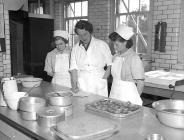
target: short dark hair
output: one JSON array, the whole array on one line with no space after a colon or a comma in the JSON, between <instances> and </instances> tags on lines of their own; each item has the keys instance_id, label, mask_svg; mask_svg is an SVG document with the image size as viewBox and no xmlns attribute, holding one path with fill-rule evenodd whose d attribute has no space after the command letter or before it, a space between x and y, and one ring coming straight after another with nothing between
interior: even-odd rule
<instances>
[{"instance_id":1,"label":"short dark hair","mask_svg":"<svg viewBox=\"0 0 184 140\"><path fill-rule=\"evenodd\" d=\"M133 45L133 40L132 39L126 40L119 35L118 33L114 32L112 32L109 36L109 38L112 42L117 41L122 42L122 43L126 41L127 41L126 46L127 49L131 48Z\"/></svg>"},{"instance_id":2,"label":"short dark hair","mask_svg":"<svg viewBox=\"0 0 184 140\"><path fill-rule=\"evenodd\" d=\"M78 34L77 31L77 29L84 29L90 33L91 35L93 32L93 26L89 21L83 20L81 20L77 22L75 26L75 29L74 30L76 34Z\"/></svg>"}]
</instances>

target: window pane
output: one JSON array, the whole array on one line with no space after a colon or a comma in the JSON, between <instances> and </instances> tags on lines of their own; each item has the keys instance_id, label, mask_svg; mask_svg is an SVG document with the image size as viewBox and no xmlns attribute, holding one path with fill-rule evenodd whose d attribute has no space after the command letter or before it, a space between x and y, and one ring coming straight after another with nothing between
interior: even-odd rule
<instances>
[{"instance_id":1,"label":"window pane","mask_svg":"<svg viewBox=\"0 0 184 140\"><path fill-rule=\"evenodd\" d=\"M132 12L139 11L139 4L140 6L139 0L129 0L130 4L129 8L129 12Z\"/></svg>"},{"instance_id":2,"label":"window pane","mask_svg":"<svg viewBox=\"0 0 184 140\"><path fill-rule=\"evenodd\" d=\"M68 3L66 0L65 7L65 13L67 10L66 18L65 16L66 24L66 29L69 33L70 37L69 35L69 45L72 46L76 43L78 42L78 37L75 33L74 30L76 22L81 19L86 20L87 20L88 12L88 1L80 1L72 2L68 1Z\"/></svg>"},{"instance_id":3,"label":"window pane","mask_svg":"<svg viewBox=\"0 0 184 140\"><path fill-rule=\"evenodd\" d=\"M145 16L143 15L138 17L139 21L138 19L139 27L140 31L143 33L147 33L148 31L148 18Z\"/></svg>"},{"instance_id":4,"label":"window pane","mask_svg":"<svg viewBox=\"0 0 184 140\"><path fill-rule=\"evenodd\" d=\"M136 28L137 25L133 22L135 21L136 23L137 19L136 15L129 15L127 18L127 25L131 27ZM135 31L136 31L136 30L135 29Z\"/></svg>"},{"instance_id":5,"label":"window pane","mask_svg":"<svg viewBox=\"0 0 184 140\"><path fill-rule=\"evenodd\" d=\"M138 36L138 40L137 53L146 53L147 51L147 50L144 44L143 43L142 39ZM148 36L147 35L143 35L144 39L147 41L148 40Z\"/></svg>"},{"instance_id":6,"label":"window pane","mask_svg":"<svg viewBox=\"0 0 184 140\"><path fill-rule=\"evenodd\" d=\"M127 22L126 15L122 15L124 16L120 16L119 21L120 24L126 25L126 20Z\"/></svg>"},{"instance_id":7,"label":"window pane","mask_svg":"<svg viewBox=\"0 0 184 140\"><path fill-rule=\"evenodd\" d=\"M143 11L149 11L150 9L150 0L141 0L140 3L140 10Z\"/></svg>"},{"instance_id":8,"label":"window pane","mask_svg":"<svg viewBox=\"0 0 184 140\"><path fill-rule=\"evenodd\" d=\"M77 17L82 15L81 12L81 2L76 2L75 5L75 16Z\"/></svg>"},{"instance_id":9,"label":"window pane","mask_svg":"<svg viewBox=\"0 0 184 140\"><path fill-rule=\"evenodd\" d=\"M67 5L68 6L67 9L67 17L74 17L74 3L69 3L71 4Z\"/></svg>"},{"instance_id":10,"label":"window pane","mask_svg":"<svg viewBox=\"0 0 184 140\"><path fill-rule=\"evenodd\" d=\"M120 13L127 13L128 11L127 12L128 8L128 0L117 0L117 7L118 5L117 9L118 7L117 12ZM124 4L125 2L125 6ZM124 2L123 3L123 1L124 1Z\"/></svg>"},{"instance_id":11,"label":"window pane","mask_svg":"<svg viewBox=\"0 0 184 140\"><path fill-rule=\"evenodd\" d=\"M83 3L82 1L82 16L87 16L88 14L88 1L84 1Z\"/></svg>"}]
</instances>

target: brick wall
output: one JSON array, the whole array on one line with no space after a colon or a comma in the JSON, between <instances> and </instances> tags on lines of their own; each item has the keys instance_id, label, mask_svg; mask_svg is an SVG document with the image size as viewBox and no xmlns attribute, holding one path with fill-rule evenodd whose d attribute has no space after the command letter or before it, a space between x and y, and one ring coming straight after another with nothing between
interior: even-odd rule
<instances>
[{"instance_id":1,"label":"brick wall","mask_svg":"<svg viewBox=\"0 0 184 140\"><path fill-rule=\"evenodd\" d=\"M167 28L166 47L166 52L162 52L154 51L154 38L152 40L152 68L153 70L158 69L164 69L162 68L169 69L184 70L184 65L179 63L178 60L178 51L180 39L180 30L181 26L180 22L181 18L181 7L182 9L181 2L184 0L154 0L153 11L153 19L152 32L154 37L155 30L155 25L160 21L167 22Z\"/></svg>"},{"instance_id":2,"label":"brick wall","mask_svg":"<svg viewBox=\"0 0 184 140\"><path fill-rule=\"evenodd\" d=\"M8 12L7 10L3 10L3 4L4 0L0 0L0 15L3 15L4 19L5 27L4 25L5 33L5 40L6 48L6 52L0 52L0 77L7 77L11 76L11 63L10 59L11 61L10 54L10 40L9 25L9 17Z\"/></svg>"},{"instance_id":3,"label":"brick wall","mask_svg":"<svg viewBox=\"0 0 184 140\"><path fill-rule=\"evenodd\" d=\"M54 24L54 28L55 30L60 29L64 29L65 26L63 25L65 25L63 17L64 17L64 11L63 6L64 8L64 2L60 0L55 0L54 3L54 17L55 19Z\"/></svg>"},{"instance_id":4,"label":"brick wall","mask_svg":"<svg viewBox=\"0 0 184 140\"><path fill-rule=\"evenodd\" d=\"M110 32L111 27L110 22L111 24L111 16L110 18L111 12L110 14L111 10L110 3L111 0L89 0L89 12L88 10L89 21L93 24L94 28L94 36L107 42L109 41L108 36Z\"/></svg>"}]
</instances>

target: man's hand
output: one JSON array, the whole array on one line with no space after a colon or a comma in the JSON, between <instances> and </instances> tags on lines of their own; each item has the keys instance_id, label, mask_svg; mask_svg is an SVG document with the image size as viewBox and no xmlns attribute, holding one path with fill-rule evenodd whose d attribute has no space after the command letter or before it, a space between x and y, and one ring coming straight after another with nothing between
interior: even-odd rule
<instances>
[{"instance_id":1,"label":"man's hand","mask_svg":"<svg viewBox=\"0 0 184 140\"><path fill-rule=\"evenodd\" d=\"M76 93L79 92L80 89L78 87L78 86L74 88L73 87L71 88L72 92Z\"/></svg>"}]
</instances>

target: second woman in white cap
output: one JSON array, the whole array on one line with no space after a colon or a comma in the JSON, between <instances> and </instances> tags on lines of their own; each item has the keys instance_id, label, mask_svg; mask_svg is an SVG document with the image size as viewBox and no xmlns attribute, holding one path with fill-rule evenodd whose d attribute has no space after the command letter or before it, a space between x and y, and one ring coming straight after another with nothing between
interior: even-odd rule
<instances>
[{"instance_id":1,"label":"second woman in white cap","mask_svg":"<svg viewBox=\"0 0 184 140\"><path fill-rule=\"evenodd\" d=\"M71 87L71 81L69 69L70 50L70 48L66 45L68 42L69 35L67 31L59 30L55 30L54 33L53 38L54 36L54 41L55 49L54 49L47 54L45 61L45 66L44 71L46 71L48 75L53 77L52 79L52 83L53 83L68 87Z\"/></svg>"},{"instance_id":2,"label":"second woman in white cap","mask_svg":"<svg viewBox=\"0 0 184 140\"><path fill-rule=\"evenodd\" d=\"M113 60L111 71L112 76L113 78L113 82L111 87L110 98L115 98L119 100L128 101L135 104L142 105L142 101L140 97L141 94L143 90L144 84L144 69L143 64L141 60L138 55L134 52L133 47L133 43L132 36L134 35L133 28L127 26L121 25L114 31L114 32L109 35L110 40L113 42L116 54L114 55Z\"/></svg>"}]
</instances>

